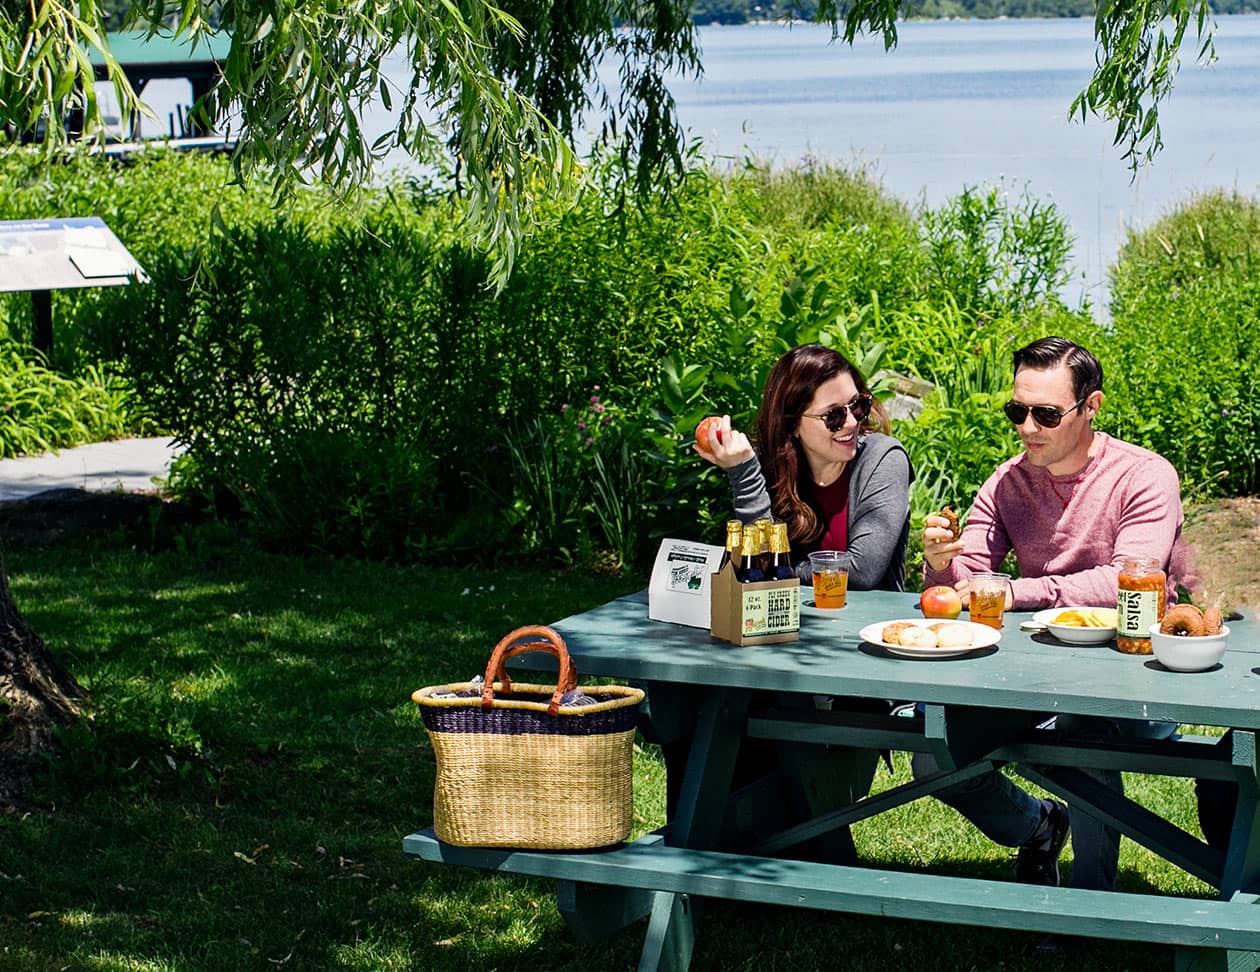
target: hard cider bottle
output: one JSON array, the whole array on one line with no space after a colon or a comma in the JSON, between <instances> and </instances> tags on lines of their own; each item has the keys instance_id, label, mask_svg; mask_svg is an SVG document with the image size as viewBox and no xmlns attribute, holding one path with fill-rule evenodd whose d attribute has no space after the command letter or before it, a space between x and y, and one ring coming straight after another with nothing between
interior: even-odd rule
<instances>
[{"instance_id":1,"label":"hard cider bottle","mask_svg":"<svg viewBox=\"0 0 1260 972\"><path fill-rule=\"evenodd\" d=\"M741 548L743 529L742 521L736 519L726 521L726 534L725 547L719 570L723 570L728 562L732 562L738 572L741 561Z\"/></svg>"},{"instance_id":2,"label":"hard cider bottle","mask_svg":"<svg viewBox=\"0 0 1260 972\"><path fill-rule=\"evenodd\" d=\"M758 561L758 539L756 530L745 530L742 535L740 565L737 577L742 583L753 583L765 580L765 574Z\"/></svg>"},{"instance_id":3,"label":"hard cider bottle","mask_svg":"<svg viewBox=\"0 0 1260 972\"><path fill-rule=\"evenodd\" d=\"M786 580L796 576L790 560L790 545L786 523L778 522L773 524L770 542L770 568L768 572L770 579Z\"/></svg>"},{"instance_id":4,"label":"hard cider bottle","mask_svg":"<svg viewBox=\"0 0 1260 972\"><path fill-rule=\"evenodd\" d=\"M772 530L772 520L768 518L759 518L754 524L758 543L757 554L758 562L763 574L768 574L770 559L770 537Z\"/></svg>"}]
</instances>

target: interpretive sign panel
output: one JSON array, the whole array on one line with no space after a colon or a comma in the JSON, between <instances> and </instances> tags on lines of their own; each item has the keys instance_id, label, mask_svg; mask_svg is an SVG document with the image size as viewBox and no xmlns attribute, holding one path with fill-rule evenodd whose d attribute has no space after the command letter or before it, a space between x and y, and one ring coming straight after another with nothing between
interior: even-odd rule
<instances>
[{"instance_id":1,"label":"interpretive sign panel","mask_svg":"<svg viewBox=\"0 0 1260 972\"><path fill-rule=\"evenodd\" d=\"M128 284L134 279L145 281L148 275L99 216L38 220L0 221L0 291L43 291Z\"/></svg>"}]
</instances>

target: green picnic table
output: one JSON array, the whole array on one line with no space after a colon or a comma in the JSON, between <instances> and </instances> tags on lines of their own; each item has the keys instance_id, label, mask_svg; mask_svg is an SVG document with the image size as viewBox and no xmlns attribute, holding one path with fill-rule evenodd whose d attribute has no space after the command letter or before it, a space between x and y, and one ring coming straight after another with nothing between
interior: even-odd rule
<instances>
[{"instance_id":1,"label":"green picnic table","mask_svg":"<svg viewBox=\"0 0 1260 972\"><path fill-rule=\"evenodd\" d=\"M1149 656L1122 655L1110 644L1073 647L1019 627L1029 614L1009 613L997 645L948 659L903 659L859 637L868 624L919 616L914 594L851 591L846 608L827 612L803 604L800 641L742 648L713 640L705 630L648 620L645 593L625 597L556 623L581 674L631 680L647 688L647 731L660 743L689 742L678 798L666 828L627 845L592 852L535 852L451 847L425 829L404 838L403 852L423 860L556 878L560 908L575 935L590 941L650 915L640 970L686 969L698 929L692 899L711 897L868 914L1175 945L1177 970L1260 968L1260 855L1256 737L1260 727L1260 624L1249 618L1232 622L1229 648L1220 666L1202 673L1174 673ZM847 827L1003 764L1220 890L1218 900L1057 888L866 867L853 855ZM1095 781L1082 767L1236 781L1240 793L1228 847L1224 853ZM1225 736L1180 736L1162 741L1070 736L1044 725L1059 712L1234 729ZM805 805L785 801L781 780L734 785L740 743L749 738L779 741ZM932 752L942 772L868 796L878 754L885 749ZM921 701L920 714L910 718L889 713L886 700ZM806 845L815 859L792 857ZM829 710L814 698L834 698Z\"/></svg>"}]
</instances>

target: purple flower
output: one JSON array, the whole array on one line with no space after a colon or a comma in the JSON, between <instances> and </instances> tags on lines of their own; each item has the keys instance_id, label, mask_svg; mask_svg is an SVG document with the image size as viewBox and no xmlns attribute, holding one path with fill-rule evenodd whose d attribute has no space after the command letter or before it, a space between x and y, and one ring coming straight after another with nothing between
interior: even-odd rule
<instances>
[{"instance_id":1,"label":"purple flower","mask_svg":"<svg viewBox=\"0 0 1260 972\"><path fill-rule=\"evenodd\" d=\"M604 404L596 404L593 410L598 413L602 413L606 410Z\"/></svg>"},{"instance_id":2,"label":"purple flower","mask_svg":"<svg viewBox=\"0 0 1260 972\"><path fill-rule=\"evenodd\" d=\"M565 413L570 407L568 403L564 403L560 408L561 414Z\"/></svg>"},{"instance_id":3,"label":"purple flower","mask_svg":"<svg viewBox=\"0 0 1260 972\"><path fill-rule=\"evenodd\" d=\"M606 426L612 423L612 416L605 416L600 422L600 426Z\"/></svg>"},{"instance_id":4,"label":"purple flower","mask_svg":"<svg viewBox=\"0 0 1260 972\"><path fill-rule=\"evenodd\" d=\"M597 395L591 395L590 400L591 404L596 404L600 401Z\"/></svg>"},{"instance_id":5,"label":"purple flower","mask_svg":"<svg viewBox=\"0 0 1260 972\"><path fill-rule=\"evenodd\" d=\"M587 427L585 422L579 422L577 426L579 432L586 432Z\"/></svg>"},{"instance_id":6,"label":"purple flower","mask_svg":"<svg viewBox=\"0 0 1260 972\"><path fill-rule=\"evenodd\" d=\"M588 437L585 441L585 445L589 447L594 444L594 438Z\"/></svg>"}]
</instances>

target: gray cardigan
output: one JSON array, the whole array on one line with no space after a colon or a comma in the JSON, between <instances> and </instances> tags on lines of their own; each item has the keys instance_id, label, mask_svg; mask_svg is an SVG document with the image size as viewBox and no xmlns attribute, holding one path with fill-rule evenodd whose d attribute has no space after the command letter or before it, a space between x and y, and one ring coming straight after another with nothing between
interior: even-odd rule
<instances>
[{"instance_id":1,"label":"gray cardigan","mask_svg":"<svg viewBox=\"0 0 1260 972\"><path fill-rule=\"evenodd\" d=\"M913 476L907 452L895 438L879 433L865 433L859 439L857 453L851 464L848 512L848 548L845 563L849 571L849 588L856 590L904 590L905 560L909 528L909 486ZM732 489L735 517L746 523L771 515L771 500L759 460L755 457L726 470ZM806 584L812 579L807 553L818 546L816 541L813 545L793 545L792 558L798 575ZM812 496L802 495L813 506Z\"/></svg>"}]
</instances>

